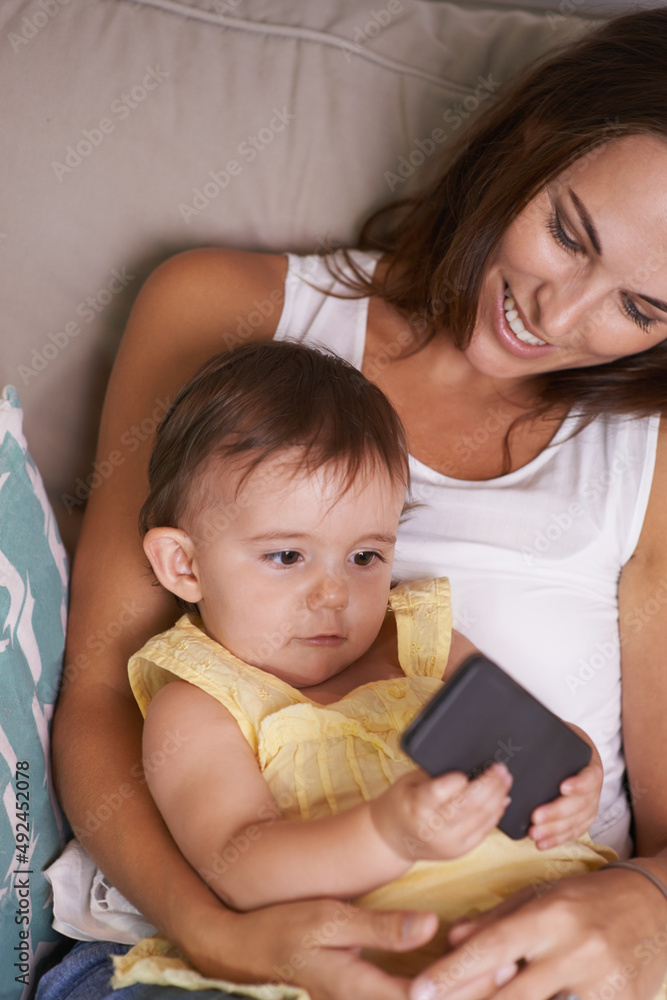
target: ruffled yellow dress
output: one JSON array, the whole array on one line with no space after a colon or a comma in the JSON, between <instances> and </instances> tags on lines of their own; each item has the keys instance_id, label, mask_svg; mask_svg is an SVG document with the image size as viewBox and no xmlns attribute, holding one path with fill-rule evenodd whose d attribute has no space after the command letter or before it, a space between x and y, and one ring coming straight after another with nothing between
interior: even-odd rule
<instances>
[{"instance_id":1,"label":"ruffled yellow dress","mask_svg":"<svg viewBox=\"0 0 667 1000\"><path fill-rule=\"evenodd\" d=\"M173 628L151 640L129 662L131 687L144 714L155 692L176 677L199 686L229 709L251 747L283 818L307 820L334 814L379 795L414 766L399 747L400 733L441 686L450 646L451 618L448 580L436 579L397 587L390 594L390 612L396 617L399 661L405 677L367 683L332 705L321 706L279 678L243 662L208 637L191 616L184 616ZM371 956L373 961L398 974L413 974L442 954L447 928L459 917L484 911L523 887L533 885L538 894L560 878L592 871L617 857L613 851L585 837L548 851L538 851L529 838L515 842L496 829L470 854L449 862L417 862L404 876L354 901L368 908L432 910L440 916L441 928L435 940L415 953ZM189 990L215 987L271 1000L299 1000L306 993L279 981L253 988L204 978L197 973L160 935L135 946L126 956L115 957L115 989L138 982L181 986Z\"/></svg>"}]
</instances>

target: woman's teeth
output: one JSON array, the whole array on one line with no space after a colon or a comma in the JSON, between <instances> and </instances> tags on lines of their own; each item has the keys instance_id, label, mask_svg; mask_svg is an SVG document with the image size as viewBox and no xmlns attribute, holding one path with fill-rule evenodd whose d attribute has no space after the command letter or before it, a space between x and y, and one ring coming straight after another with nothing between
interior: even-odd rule
<instances>
[{"instance_id":1,"label":"woman's teeth","mask_svg":"<svg viewBox=\"0 0 667 1000\"><path fill-rule=\"evenodd\" d=\"M510 328L519 340L526 344L536 346L548 346L542 341L526 330L524 325L515 307L515 302L509 293L509 289L506 286L505 295L504 308L507 321Z\"/></svg>"}]
</instances>

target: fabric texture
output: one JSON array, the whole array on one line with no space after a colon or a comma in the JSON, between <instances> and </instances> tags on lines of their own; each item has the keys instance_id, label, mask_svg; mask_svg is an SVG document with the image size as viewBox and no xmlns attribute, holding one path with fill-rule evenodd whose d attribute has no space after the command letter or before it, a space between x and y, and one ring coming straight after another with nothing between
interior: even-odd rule
<instances>
[{"instance_id":1,"label":"fabric texture","mask_svg":"<svg viewBox=\"0 0 667 1000\"><path fill-rule=\"evenodd\" d=\"M45 871L45 876L53 888L53 925L55 929L71 938L81 941L93 941L106 940L130 945L157 932L156 928L145 919L137 910L106 878L78 840L73 838L62 853Z\"/></svg>"},{"instance_id":2,"label":"fabric texture","mask_svg":"<svg viewBox=\"0 0 667 1000\"><path fill-rule=\"evenodd\" d=\"M393 589L389 605L396 619L400 665L406 677L365 684L333 704L320 706L279 678L244 663L205 635L190 616L183 616L174 628L154 638L130 660L129 671L132 686L143 713L157 691L175 678L184 679L208 692L231 712L252 749L284 819L312 819L329 816L377 796L415 766L400 749L399 738L406 725L440 687L448 656L451 631L449 587L446 580L435 579ZM406 908L437 911L442 929L426 947L406 955L372 955L373 960L392 973L412 975L441 955L447 930L458 917L488 909L521 887L594 870L616 857L614 851L594 844L588 837L541 853L529 838L516 842L495 829L476 850L450 862L418 862L403 876L355 900L359 905L380 909ZM114 983L123 986L137 982L171 982L175 969L186 983L202 987L215 985L225 992L235 986L206 979L187 967L162 937L144 942L116 961ZM201 873L214 883L216 871Z\"/></svg>"},{"instance_id":3,"label":"fabric texture","mask_svg":"<svg viewBox=\"0 0 667 1000\"><path fill-rule=\"evenodd\" d=\"M106 942L78 943L61 963L43 976L40 981L35 1000L133 1000L183 1000L184 992L176 986L155 986L138 984L119 991L114 991L111 985L112 967L112 956L124 955L128 946ZM219 992L211 990L199 991L188 991L186 1000L217 1000Z\"/></svg>"},{"instance_id":4,"label":"fabric texture","mask_svg":"<svg viewBox=\"0 0 667 1000\"><path fill-rule=\"evenodd\" d=\"M50 770L49 734L62 666L66 617L68 572L66 555L38 472L31 459L22 429L22 411L16 390L9 385L0 400L0 668L3 682L0 697L0 778L3 807L0 813L0 999L23 1000L32 994L38 974L60 937L52 930L50 888L41 870L61 850L67 835L67 825L55 799Z\"/></svg>"},{"instance_id":5,"label":"fabric texture","mask_svg":"<svg viewBox=\"0 0 667 1000\"><path fill-rule=\"evenodd\" d=\"M412 498L422 505L400 525L393 575L402 582L434 576L446 569L452 586L453 625L558 716L585 729L601 754L605 774L599 812L590 834L626 857L632 852L629 836L630 813L623 782L625 765L621 745L621 690L618 585L620 571L634 550L642 527L653 474L659 418L598 418L577 435L575 416L564 421L551 443L533 461L508 475L482 482L449 478L411 457ZM322 258L290 256L283 313L275 336L334 351L359 368L364 353L368 299L342 299L324 292L350 293L333 278ZM458 457L463 463L501 427L494 409L456 445ZM372 273L377 254L353 253L357 265ZM630 613L624 625L634 633L644 626L636 614ZM346 272L341 255L336 262Z\"/></svg>"}]
</instances>

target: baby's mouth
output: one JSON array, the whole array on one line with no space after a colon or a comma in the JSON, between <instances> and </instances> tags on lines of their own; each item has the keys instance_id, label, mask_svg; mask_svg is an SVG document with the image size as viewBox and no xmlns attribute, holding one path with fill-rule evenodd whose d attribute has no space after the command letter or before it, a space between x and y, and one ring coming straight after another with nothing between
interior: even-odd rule
<instances>
[{"instance_id":1,"label":"baby's mouth","mask_svg":"<svg viewBox=\"0 0 667 1000\"><path fill-rule=\"evenodd\" d=\"M505 288L504 310L508 325L517 338L524 344L535 346L548 346L546 343L535 336L527 330L515 306L515 302L512 296L508 285L506 283Z\"/></svg>"}]
</instances>

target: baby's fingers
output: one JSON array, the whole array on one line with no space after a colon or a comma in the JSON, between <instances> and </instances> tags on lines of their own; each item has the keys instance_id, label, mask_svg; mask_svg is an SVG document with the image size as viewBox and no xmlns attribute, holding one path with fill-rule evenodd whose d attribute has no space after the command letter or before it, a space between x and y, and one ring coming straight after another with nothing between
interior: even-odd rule
<instances>
[{"instance_id":1,"label":"baby's fingers","mask_svg":"<svg viewBox=\"0 0 667 1000\"><path fill-rule=\"evenodd\" d=\"M602 785L603 777L603 768L595 762L591 762L587 767L577 774L567 778L560 785L559 790L562 796L593 794L598 792Z\"/></svg>"},{"instance_id":2,"label":"baby's fingers","mask_svg":"<svg viewBox=\"0 0 667 1000\"><path fill-rule=\"evenodd\" d=\"M586 833L593 821L582 817L576 821L554 824L544 827L530 829L529 835L534 841L539 850L546 850L576 839Z\"/></svg>"},{"instance_id":3,"label":"baby's fingers","mask_svg":"<svg viewBox=\"0 0 667 1000\"><path fill-rule=\"evenodd\" d=\"M441 805L461 797L469 786L468 778L462 772L449 772L419 786L415 790L417 796L420 800L420 805L424 808L436 808Z\"/></svg>"},{"instance_id":4,"label":"baby's fingers","mask_svg":"<svg viewBox=\"0 0 667 1000\"><path fill-rule=\"evenodd\" d=\"M450 817L451 826L456 825L458 836L462 845L462 849L469 850L483 839L486 834L497 825L509 802L508 792L511 786L511 776L501 764L493 774L489 774L471 783L465 793L456 800L456 814Z\"/></svg>"},{"instance_id":5,"label":"baby's fingers","mask_svg":"<svg viewBox=\"0 0 667 1000\"><path fill-rule=\"evenodd\" d=\"M495 813L504 802L512 783L512 776L503 764L495 764L475 780L469 782L463 775L464 781L453 796L447 796L445 786L439 785L447 777L451 778L455 775L447 775L432 781L431 786L433 793L432 803L443 803L449 799L449 805L455 809L459 820L467 816L479 816L485 813Z\"/></svg>"},{"instance_id":6,"label":"baby's fingers","mask_svg":"<svg viewBox=\"0 0 667 1000\"><path fill-rule=\"evenodd\" d=\"M592 803L578 797L572 798L560 799L546 807L541 807L532 815L533 823L528 834L542 851L583 835L590 827L595 817L597 801ZM554 808L562 804L562 808ZM539 815L540 821L535 821Z\"/></svg>"}]
</instances>

